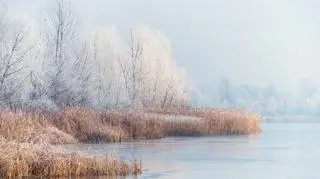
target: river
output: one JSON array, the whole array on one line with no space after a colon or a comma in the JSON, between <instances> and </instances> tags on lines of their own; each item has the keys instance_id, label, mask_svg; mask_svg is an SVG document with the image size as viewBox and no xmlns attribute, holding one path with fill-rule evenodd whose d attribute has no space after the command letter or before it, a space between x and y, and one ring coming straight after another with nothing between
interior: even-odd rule
<instances>
[{"instance_id":1,"label":"river","mask_svg":"<svg viewBox=\"0 0 320 179\"><path fill-rule=\"evenodd\" d=\"M268 123L264 122L262 125L263 131L260 135L242 136L204 137L197 138L189 137L166 138L159 140L153 140L123 143L119 144L71 145L66 147L70 150L97 155L106 155L112 153L119 155L127 159L141 159L143 167L146 171L139 177L128 177L128 179L136 178L141 179L202 179L206 178L233 179L257 178L262 179L311 179L320 178L320 173L318 170L320 162L320 123L286 123L280 122Z\"/></svg>"}]
</instances>

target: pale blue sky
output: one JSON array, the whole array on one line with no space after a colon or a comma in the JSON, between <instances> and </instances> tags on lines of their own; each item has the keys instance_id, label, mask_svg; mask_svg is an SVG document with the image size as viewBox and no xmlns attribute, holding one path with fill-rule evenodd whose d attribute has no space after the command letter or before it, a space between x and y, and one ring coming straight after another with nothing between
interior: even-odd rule
<instances>
[{"instance_id":1,"label":"pale blue sky","mask_svg":"<svg viewBox=\"0 0 320 179\"><path fill-rule=\"evenodd\" d=\"M119 30L123 32L129 25L148 25L164 32L171 41L174 55L179 64L187 69L190 78L200 84L213 85L221 75L227 76L237 83L253 83L258 84L273 83L280 87L289 90L293 88L299 78L310 77L320 84L320 45L320 2L311 0L205 0L102 0L72 0L81 17L87 29L97 26L103 26L116 25ZM45 0L9 0L9 13L18 16L26 16L35 17L38 11L45 4Z\"/></svg>"}]
</instances>

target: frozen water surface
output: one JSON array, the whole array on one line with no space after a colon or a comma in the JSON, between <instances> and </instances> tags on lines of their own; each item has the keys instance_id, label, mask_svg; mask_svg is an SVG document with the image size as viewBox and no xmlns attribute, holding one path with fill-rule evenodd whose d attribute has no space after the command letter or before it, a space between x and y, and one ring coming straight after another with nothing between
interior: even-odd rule
<instances>
[{"instance_id":1,"label":"frozen water surface","mask_svg":"<svg viewBox=\"0 0 320 179\"><path fill-rule=\"evenodd\" d=\"M146 171L139 177L127 177L129 178L148 179L171 179L179 178L183 179L204 178L235 179L255 178L264 179L307 179L320 178L320 173L318 170L320 162L320 123L304 123L298 122L290 123L278 122L266 123L262 123L263 133L252 136L236 136L214 137L188 138L169 138L158 140L131 142L118 144L72 145L66 146L67 150L100 155L106 155L113 153L121 156L127 159L141 159L143 167Z\"/></svg>"}]
</instances>

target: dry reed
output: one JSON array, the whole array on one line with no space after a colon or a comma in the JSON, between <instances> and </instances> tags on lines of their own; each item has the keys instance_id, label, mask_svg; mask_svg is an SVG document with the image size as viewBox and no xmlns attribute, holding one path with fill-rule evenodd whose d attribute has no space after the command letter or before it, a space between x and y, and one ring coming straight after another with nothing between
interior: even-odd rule
<instances>
[{"instance_id":1,"label":"dry reed","mask_svg":"<svg viewBox=\"0 0 320 179\"><path fill-rule=\"evenodd\" d=\"M48 120L42 115L37 115L24 112L15 112L15 113L4 110L0 110L0 135L9 140L19 142L39 143L41 142L55 144L68 144L77 142L74 137L70 135L63 132L54 126L50 124Z\"/></svg>"},{"instance_id":2,"label":"dry reed","mask_svg":"<svg viewBox=\"0 0 320 179\"><path fill-rule=\"evenodd\" d=\"M108 157L100 157L84 156L77 154L65 154L57 149L56 147L43 143L34 144L26 143L18 143L6 140L2 137L0 140L0 176L12 178L21 177L28 177L32 176L41 177L59 177L82 176L126 176L130 174L137 174L141 173L141 165L136 161L129 163L112 156Z\"/></svg>"},{"instance_id":3,"label":"dry reed","mask_svg":"<svg viewBox=\"0 0 320 179\"><path fill-rule=\"evenodd\" d=\"M57 120L53 120L56 127L61 130L73 136L81 142L118 142L139 139L155 139L170 136L196 136L219 135L235 135L259 133L261 130L260 125L261 117L257 114L241 110L229 109L204 109L160 111L145 111L129 112L116 110L104 111L96 111L80 108L71 108L59 113Z\"/></svg>"},{"instance_id":4,"label":"dry reed","mask_svg":"<svg viewBox=\"0 0 320 179\"><path fill-rule=\"evenodd\" d=\"M176 110L170 109L172 110L147 110L148 114L149 113L155 114L159 116L178 116L182 119L174 120L167 120L165 130L169 131L170 136L174 136L183 134L183 136L204 135L234 135L251 134L255 134L261 132L260 123L262 119L258 114L242 110L234 109L196 109L188 110L174 109ZM199 120L184 120L190 117L195 117Z\"/></svg>"},{"instance_id":5,"label":"dry reed","mask_svg":"<svg viewBox=\"0 0 320 179\"><path fill-rule=\"evenodd\" d=\"M117 142L141 139L155 139L170 136L197 136L220 135L236 135L257 133L261 132L260 125L261 117L256 114L241 110L219 109L165 110L149 110L134 112L130 112L118 110L98 111L82 108L67 108L57 113L49 115L42 113L0 111L0 176L7 177L40 176L55 176L59 177L78 176L118 175L139 174L141 171L141 165L137 162L130 163L114 158L101 158L86 156L75 154L66 154L64 151L56 152L56 148L51 144L64 144L82 142L88 143L109 142Z\"/></svg>"},{"instance_id":6,"label":"dry reed","mask_svg":"<svg viewBox=\"0 0 320 179\"><path fill-rule=\"evenodd\" d=\"M52 124L62 131L73 136L81 142L89 143L110 142L118 142L131 140L144 138L147 139L153 139L158 138L166 136L165 135L162 129L162 124L159 118L151 117L147 117L141 113L137 112L131 113L127 112L113 111L115 110L107 111L95 111L87 109L79 108L71 108L63 111L58 114L51 120Z\"/></svg>"},{"instance_id":7,"label":"dry reed","mask_svg":"<svg viewBox=\"0 0 320 179\"><path fill-rule=\"evenodd\" d=\"M195 136L218 135L233 135L257 133L261 132L260 125L261 117L257 114L241 110L221 109L205 109L158 111L154 110L133 112L129 112L117 110L103 111L98 111L82 108L67 108L53 115L49 116L42 114L35 114L23 112L14 113L6 111L0 111L0 134L8 139L20 142L45 142L53 144L61 144L81 142L84 143L100 143L117 142L140 139L153 139L162 138L168 136Z\"/></svg>"}]
</instances>

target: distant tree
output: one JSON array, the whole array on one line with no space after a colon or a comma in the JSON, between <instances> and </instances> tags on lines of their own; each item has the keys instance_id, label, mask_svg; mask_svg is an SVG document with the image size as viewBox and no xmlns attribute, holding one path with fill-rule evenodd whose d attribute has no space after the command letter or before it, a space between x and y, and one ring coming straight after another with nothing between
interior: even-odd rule
<instances>
[{"instance_id":1,"label":"distant tree","mask_svg":"<svg viewBox=\"0 0 320 179\"><path fill-rule=\"evenodd\" d=\"M269 100L271 98L275 98L276 96L276 91L274 87L275 86L268 84L270 85L265 86L262 90L262 99L265 100Z\"/></svg>"},{"instance_id":2,"label":"distant tree","mask_svg":"<svg viewBox=\"0 0 320 179\"><path fill-rule=\"evenodd\" d=\"M306 79L301 79L298 84L298 93L300 100L306 100L307 98L311 98L313 95L317 93L317 88L310 80L305 78Z\"/></svg>"},{"instance_id":3,"label":"distant tree","mask_svg":"<svg viewBox=\"0 0 320 179\"><path fill-rule=\"evenodd\" d=\"M221 103L225 103L226 105L231 106L235 104L235 102L234 95L232 91L232 87L231 83L229 79L225 77L222 77L220 81L219 88L219 95L220 101Z\"/></svg>"}]
</instances>

